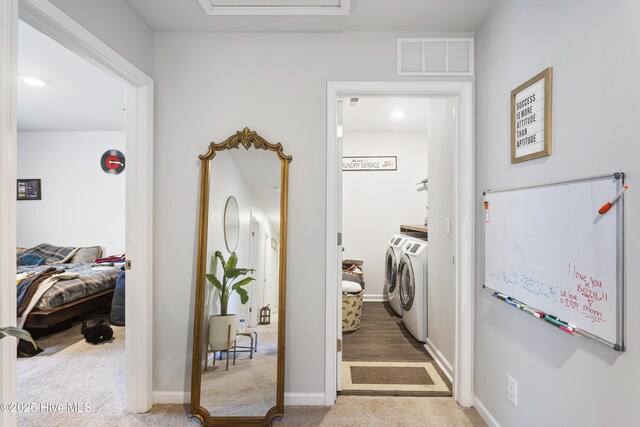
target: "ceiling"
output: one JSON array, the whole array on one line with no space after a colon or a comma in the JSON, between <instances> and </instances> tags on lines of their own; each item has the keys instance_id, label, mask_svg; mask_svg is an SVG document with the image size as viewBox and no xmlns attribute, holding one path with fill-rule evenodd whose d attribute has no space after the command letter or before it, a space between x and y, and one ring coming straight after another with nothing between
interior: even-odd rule
<instances>
[{"instance_id":1,"label":"ceiling","mask_svg":"<svg viewBox=\"0 0 640 427\"><path fill-rule=\"evenodd\" d=\"M350 105L349 98L344 98L343 117L343 131L418 131L423 132L428 131L428 124L433 111L441 102L441 98L395 97L360 97L357 106ZM393 117L394 113L400 117Z\"/></svg>"},{"instance_id":2,"label":"ceiling","mask_svg":"<svg viewBox=\"0 0 640 427\"><path fill-rule=\"evenodd\" d=\"M125 114L124 110L125 86L120 82L43 34L21 21L19 25L18 72L18 107L17 114L19 131L120 131L125 129ZM24 82L25 77L36 78L44 82L43 86L37 87L31 86Z\"/></svg>"},{"instance_id":3,"label":"ceiling","mask_svg":"<svg viewBox=\"0 0 640 427\"><path fill-rule=\"evenodd\" d=\"M198 0L126 0L155 31L177 32L182 31L281 32L325 32L348 31L392 30L415 31L474 31L486 17L496 0L352 0L350 16L210 16L205 13Z\"/></svg>"}]
</instances>

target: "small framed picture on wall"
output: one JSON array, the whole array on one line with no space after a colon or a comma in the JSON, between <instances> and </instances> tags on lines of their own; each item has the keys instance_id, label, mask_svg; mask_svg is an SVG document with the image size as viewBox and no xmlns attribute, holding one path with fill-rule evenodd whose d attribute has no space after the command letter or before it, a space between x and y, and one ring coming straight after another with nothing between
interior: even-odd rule
<instances>
[{"instance_id":1,"label":"small framed picture on wall","mask_svg":"<svg viewBox=\"0 0 640 427\"><path fill-rule=\"evenodd\" d=\"M41 200L41 179L17 179L17 200Z\"/></svg>"},{"instance_id":2,"label":"small framed picture on wall","mask_svg":"<svg viewBox=\"0 0 640 427\"><path fill-rule=\"evenodd\" d=\"M551 137L552 133L552 68L549 67L515 89L511 93L511 163L513 164L551 155L552 147Z\"/></svg>"}]
</instances>

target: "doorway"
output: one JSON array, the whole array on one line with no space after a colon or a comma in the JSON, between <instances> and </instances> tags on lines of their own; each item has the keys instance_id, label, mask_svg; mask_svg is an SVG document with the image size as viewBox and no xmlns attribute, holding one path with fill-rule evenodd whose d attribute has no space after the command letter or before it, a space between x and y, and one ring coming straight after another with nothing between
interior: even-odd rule
<instances>
[{"instance_id":1,"label":"doorway","mask_svg":"<svg viewBox=\"0 0 640 427\"><path fill-rule=\"evenodd\" d=\"M96 412L115 415L124 412L125 311L125 179L125 85L22 21L19 22L17 166L18 182L17 223L17 254L18 326L27 329L36 340L38 350L23 342L18 347L17 402L82 402ZM104 343L86 342L82 333L83 325L110 325ZM42 411L18 412L18 424L45 425L48 414ZM67 422L81 423L82 414L72 414ZM34 185L38 200L30 200L29 185ZM56 384L68 383L63 391L58 390ZM27 191L20 191L23 184Z\"/></svg>"},{"instance_id":2,"label":"doorway","mask_svg":"<svg viewBox=\"0 0 640 427\"><path fill-rule=\"evenodd\" d=\"M340 225L342 210L340 194L341 184L342 154L341 140L343 133L340 121L340 99L361 96L399 96L450 97L454 99L457 107L456 134L454 150L454 213L451 223L457 232L454 245L455 281L455 345L453 367L453 397L461 406L471 406L473 402L472 388L473 346L473 282L474 264L473 253L474 231L474 203L473 196L474 188L473 161L472 84L468 82L382 82L378 83L354 82L330 82L328 86L327 171L327 199L326 272L327 276L326 337L325 405L334 405L342 366L342 342L338 340L342 331L341 313L342 293L341 284L342 240Z\"/></svg>"},{"instance_id":3,"label":"doorway","mask_svg":"<svg viewBox=\"0 0 640 427\"><path fill-rule=\"evenodd\" d=\"M3 55L0 64L0 97L3 101L0 111L0 165L0 254L0 324L13 326L16 321L16 290L15 285L16 259L16 114L18 30L18 17L36 29L123 82L126 86L126 118L125 147L127 154L127 177L125 185L126 212L125 217L126 249L130 268L127 272L126 311L128 330L125 340L127 352L125 361L126 371L125 399L127 412L147 412L152 406L153 335L152 330L152 258L153 110L153 82L150 78L49 2L24 0L2 0L0 11L0 23L4 30L0 37L3 52L15 53ZM16 402L16 358L14 341L7 339L0 342L0 374L3 378L0 399L5 402ZM0 416L0 424L8 426L16 425L15 413L3 412Z\"/></svg>"},{"instance_id":4,"label":"doorway","mask_svg":"<svg viewBox=\"0 0 640 427\"><path fill-rule=\"evenodd\" d=\"M342 205L342 374L337 388L342 395L409 396L451 396L451 369L446 369L453 362L454 300L453 233L441 226L451 219L453 210L453 150L456 132L456 106L452 97L358 96L342 99L342 186L338 188ZM425 345L430 340L430 349Z\"/></svg>"}]
</instances>

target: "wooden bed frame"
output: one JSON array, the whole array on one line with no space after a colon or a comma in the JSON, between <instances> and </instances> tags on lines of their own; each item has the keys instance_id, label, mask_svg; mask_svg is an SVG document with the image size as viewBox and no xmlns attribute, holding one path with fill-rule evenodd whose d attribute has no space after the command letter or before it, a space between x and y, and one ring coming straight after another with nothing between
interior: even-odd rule
<instances>
[{"instance_id":1,"label":"wooden bed frame","mask_svg":"<svg viewBox=\"0 0 640 427\"><path fill-rule=\"evenodd\" d=\"M31 311L27 317L24 327L30 329L47 329L58 325L79 316L101 308L109 308L116 288L111 288L106 290L99 292L51 309L43 311Z\"/></svg>"}]
</instances>

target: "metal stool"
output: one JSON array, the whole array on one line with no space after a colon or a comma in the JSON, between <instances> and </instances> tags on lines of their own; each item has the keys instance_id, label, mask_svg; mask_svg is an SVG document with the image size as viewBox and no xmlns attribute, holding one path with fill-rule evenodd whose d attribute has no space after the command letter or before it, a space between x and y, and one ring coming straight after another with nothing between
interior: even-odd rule
<instances>
[{"instance_id":1,"label":"metal stool","mask_svg":"<svg viewBox=\"0 0 640 427\"><path fill-rule=\"evenodd\" d=\"M254 358L253 357L253 351L257 352L258 342L258 336L256 331L252 329L247 329L242 332L236 332L236 340L235 351L240 352L250 352L250 359ZM250 346L241 346L237 345L237 337L244 336L250 338L251 342Z\"/></svg>"}]
</instances>

